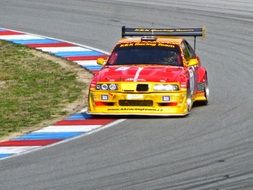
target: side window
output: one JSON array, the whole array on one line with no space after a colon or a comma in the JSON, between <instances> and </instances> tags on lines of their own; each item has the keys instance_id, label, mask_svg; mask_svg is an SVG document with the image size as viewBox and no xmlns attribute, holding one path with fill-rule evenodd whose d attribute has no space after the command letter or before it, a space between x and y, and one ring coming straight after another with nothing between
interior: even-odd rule
<instances>
[{"instance_id":1,"label":"side window","mask_svg":"<svg viewBox=\"0 0 253 190\"><path fill-rule=\"evenodd\" d=\"M187 48L185 43L183 41L182 44L182 48L184 56L184 58L188 61L190 58L190 54L188 48Z\"/></svg>"},{"instance_id":2,"label":"side window","mask_svg":"<svg viewBox=\"0 0 253 190\"><path fill-rule=\"evenodd\" d=\"M193 49L187 41L185 41L186 47L187 47L190 54L191 58L195 58L196 57L195 53Z\"/></svg>"},{"instance_id":3,"label":"side window","mask_svg":"<svg viewBox=\"0 0 253 190\"><path fill-rule=\"evenodd\" d=\"M189 42L183 41L182 43L182 47L185 59L188 61L189 60L192 58L195 58L195 53L191 46L187 43Z\"/></svg>"}]
</instances>

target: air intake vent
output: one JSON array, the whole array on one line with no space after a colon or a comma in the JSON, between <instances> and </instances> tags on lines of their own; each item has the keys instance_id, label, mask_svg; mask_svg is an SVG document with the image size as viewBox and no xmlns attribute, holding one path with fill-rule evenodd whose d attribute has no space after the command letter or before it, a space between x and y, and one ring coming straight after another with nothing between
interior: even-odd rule
<instances>
[{"instance_id":1,"label":"air intake vent","mask_svg":"<svg viewBox=\"0 0 253 190\"><path fill-rule=\"evenodd\" d=\"M137 84L136 92L137 91L148 91L149 89L148 84Z\"/></svg>"}]
</instances>

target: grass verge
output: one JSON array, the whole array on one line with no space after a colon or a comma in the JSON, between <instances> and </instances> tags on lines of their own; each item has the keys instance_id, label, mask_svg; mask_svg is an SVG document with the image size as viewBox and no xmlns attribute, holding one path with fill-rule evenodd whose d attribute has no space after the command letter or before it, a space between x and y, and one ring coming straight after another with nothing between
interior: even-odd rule
<instances>
[{"instance_id":1,"label":"grass verge","mask_svg":"<svg viewBox=\"0 0 253 190\"><path fill-rule=\"evenodd\" d=\"M0 41L0 138L25 132L48 125L64 116L77 110L84 106L87 84L91 76L88 72L73 63L57 58L51 56L22 46Z\"/></svg>"}]
</instances>

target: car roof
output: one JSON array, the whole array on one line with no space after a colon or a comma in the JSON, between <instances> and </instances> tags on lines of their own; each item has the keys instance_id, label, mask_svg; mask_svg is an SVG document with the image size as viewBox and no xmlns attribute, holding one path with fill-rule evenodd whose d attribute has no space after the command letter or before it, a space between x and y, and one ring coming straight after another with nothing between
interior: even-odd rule
<instances>
[{"instance_id":1,"label":"car roof","mask_svg":"<svg viewBox=\"0 0 253 190\"><path fill-rule=\"evenodd\" d=\"M165 43L177 45L180 45L184 39L183 38L171 37L156 37L156 40L153 40L156 42ZM140 37L130 37L132 38L128 37L130 38L123 38L117 42L119 43L117 44L125 43L129 43L133 42L134 43L143 41L142 40L142 38Z\"/></svg>"}]
</instances>

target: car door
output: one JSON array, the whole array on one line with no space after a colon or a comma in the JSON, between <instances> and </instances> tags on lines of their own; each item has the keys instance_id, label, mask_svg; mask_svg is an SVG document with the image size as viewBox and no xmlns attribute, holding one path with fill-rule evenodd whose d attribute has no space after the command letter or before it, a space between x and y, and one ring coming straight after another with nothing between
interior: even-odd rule
<instances>
[{"instance_id":1,"label":"car door","mask_svg":"<svg viewBox=\"0 0 253 190\"><path fill-rule=\"evenodd\" d=\"M191 66L187 67L189 74L190 80L189 78L190 84L190 89L192 96L197 90L197 76L199 65L195 65L197 66ZM182 48L184 56L185 59L188 64L191 59L195 59L197 58L195 53L193 49L187 41L183 41L182 44Z\"/></svg>"}]
</instances>

